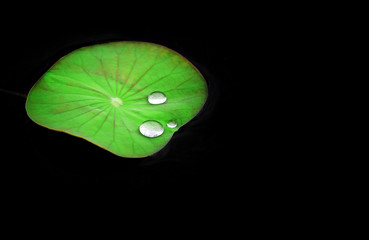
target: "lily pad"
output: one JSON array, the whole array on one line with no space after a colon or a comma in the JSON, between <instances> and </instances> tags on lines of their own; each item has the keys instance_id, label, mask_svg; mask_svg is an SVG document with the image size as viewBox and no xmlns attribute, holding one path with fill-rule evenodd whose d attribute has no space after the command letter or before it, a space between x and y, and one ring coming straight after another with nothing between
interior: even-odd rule
<instances>
[{"instance_id":1,"label":"lily pad","mask_svg":"<svg viewBox=\"0 0 369 240\"><path fill-rule=\"evenodd\" d=\"M35 123L53 130L60 131L82 138L119 156L132 158L149 156L163 148L170 140L173 134L182 126L191 120L201 109L207 99L207 87L206 82L200 73L191 63L178 53L163 46L151 43L122 41L98 44L77 49L63 57L52 66L35 84L29 92L26 103L26 110L28 115ZM141 130L150 131L150 126L146 125L148 121L155 122L154 134L144 134L140 131L140 126L144 124ZM174 128L173 122L177 123Z\"/></svg>"}]
</instances>

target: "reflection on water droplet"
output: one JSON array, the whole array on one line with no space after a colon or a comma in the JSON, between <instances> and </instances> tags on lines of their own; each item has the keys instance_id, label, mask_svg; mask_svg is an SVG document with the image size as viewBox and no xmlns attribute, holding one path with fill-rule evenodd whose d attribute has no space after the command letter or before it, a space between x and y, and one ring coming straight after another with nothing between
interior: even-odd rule
<instances>
[{"instance_id":1,"label":"reflection on water droplet","mask_svg":"<svg viewBox=\"0 0 369 240\"><path fill-rule=\"evenodd\" d=\"M172 120L170 120L169 122L168 120L167 126L170 128L175 128L177 125L176 121Z\"/></svg>"},{"instance_id":2,"label":"reflection on water droplet","mask_svg":"<svg viewBox=\"0 0 369 240\"><path fill-rule=\"evenodd\" d=\"M154 104L161 104L165 102L166 102L167 99L165 95L161 92L156 91L158 92L154 92L149 95L148 98L149 103Z\"/></svg>"},{"instance_id":3,"label":"reflection on water droplet","mask_svg":"<svg viewBox=\"0 0 369 240\"><path fill-rule=\"evenodd\" d=\"M143 136L150 137L152 138L155 137L162 135L164 131L164 127L158 122L156 121L150 120L145 122L140 125L139 130Z\"/></svg>"}]
</instances>

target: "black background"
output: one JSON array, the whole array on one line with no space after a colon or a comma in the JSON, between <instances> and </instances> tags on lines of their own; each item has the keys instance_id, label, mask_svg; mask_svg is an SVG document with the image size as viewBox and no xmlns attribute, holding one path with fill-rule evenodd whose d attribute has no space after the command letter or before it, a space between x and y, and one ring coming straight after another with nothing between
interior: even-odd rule
<instances>
[{"instance_id":1,"label":"black background","mask_svg":"<svg viewBox=\"0 0 369 240\"><path fill-rule=\"evenodd\" d=\"M5 76L1 82L1 89L26 94L45 71L62 56L80 47L97 43L126 40L151 42L163 45L176 51L185 57L197 67L208 82L209 94L208 99L203 109L194 119L179 130L165 148L152 156L141 159L129 159L116 156L82 139L41 127L30 120L25 111L25 98L2 91L0 97L4 104L1 113L3 143L2 148L3 159L1 170L5 180L5 184L11 192L30 193L72 192L77 193L88 191L104 191L124 196L147 194L195 196L218 192L222 195L224 190L231 189L234 182L230 181L239 163L246 160L236 155L237 148L247 149L244 139L248 129L237 129L247 122L244 115L235 116L232 110L237 97L231 90L245 80L233 78L233 67L234 61L230 53L239 40L231 31L186 27L180 29L143 27L132 30L114 29L73 30L43 26L29 30L24 26L7 32L4 46ZM228 134L236 132L241 133L238 140Z\"/></svg>"},{"instance_id":2,"label":"black background","mask_svg":"<svg viewBox=\"0 0 369 240\"><path fill-rule=\"evenodd\" d=\"M70 15L75 6L62 3L48 9L42 6L42 14L31 12L30 16L4 14L3 27L0 31L2 39L0 89L26 94L45 71L62 56L80 47L101 42L128 40L153 42L173 49L191 61L200 71L208 82L209 97L203 111L194 119L179 130L163 150L150 157L142 159L127 159L118 157L82 139L43 128L32 122L25 113L25 98L0 91L2 136L0 169L3 180L1 186L2 200L7 200L11 215L18 220L15 209L27 210L34 209L30 221L43 209L58 217L54 209L66 209L66 205L85 208L89 216L96 215L96 209L116 213L119 205L121 211L117 218L124 218L127 209L132 209L139 220L137 225L141 227L142 215L135 213L140 208L148 207L163 213L163 207L167 205L166 211L183 218L177 210L190 210L184 226L193 229L189 223L196 222L200 229L211 219L221 225L229 221L234 229L247 226L251 223L261 226L258 234L267 232L276 233L264 223L290 230L291 222L286 223L280 220L286 217L292 220L292 225L300 225L299 217L316 213L315 204L320 204L321 196L310 195L316 188L308 186L320 176L315 169L323 169L318 159L322 156L313 150L319 143L319 136L310 124L319 121L320 115L311 121L309 108L300 103L313 99L308 86L315 88L321 83L310 83L320 55L312 42L320 45L321 36L311 35L296 18L288 16L291 8L282 6L284 12L266 2L260 9L220 3L220 8L211 9L215 3L205 4L206 10L194 5L180 2L182 6L161 12L151 11L153 18L145 18L141 8L132 9L116 7L117 13L111 12L111 5L96 12L90 11L82 4L84 15L74 12L82 20L77 22ZM221 231L222 227L212 225L207 233ZM141 200L138 205L125 202L133 198ZM302 18L310 23L311 11ZM186 6L190 8L182 14L177 11ZM102 20L101 11L108 22L96 24ZM67 11L55 11L65 4ZM164 19L162 23L155 21L158 16ZM133 17L122 18L128 13L132 13ZM321 141L321 149L325 146L324 137ZM300 11L295 8L294 14L300 15ZM201 17L196 19L196 8ZM75 217L74 213L68 216L68 220ZM175 226L179 223L169 218ZM152 223L162 222L156 218ZM225 228L228 237L231 231ZM331 187L326 185L323 191ZM105 5L98 3L99 8Z\"/></svg>"}]
</instances>

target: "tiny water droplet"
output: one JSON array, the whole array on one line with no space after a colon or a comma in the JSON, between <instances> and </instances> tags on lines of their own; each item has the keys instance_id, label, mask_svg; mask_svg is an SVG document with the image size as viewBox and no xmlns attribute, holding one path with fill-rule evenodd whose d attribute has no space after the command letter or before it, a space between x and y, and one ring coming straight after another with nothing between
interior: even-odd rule
<instances>
[{"instance_id":1,"label":"tiny water droplet","mask_svg":"<svg viewBox=\"0 0 369 240\"><path fill-rule=\"evenodd\" d=\"M167 122L167 126L170 128L175 128L177 126L177 122L173 120L171 120Z\"/></svg>"},{"instance_id":2,"label":"tiny water droplet","mask_svg":"<svg viewBox=\"0 0 369 240\"><path fill-rule=\"evenodd\" d=\"M153 120L148 120L150 121L146 121L140 125L139 130L143 136L150 137L152 138L155 137L162 135L164 131L164 127L158 122Z\"/></svg>"},{"instance_id":3,"label":"tiny water droplet","mask_svg":"<svg viewBox=\"0 0 369 240\"><path fill-rule=\"evenodd\" d=\"M149 103L154 104L161 104L165 102L166 102L167 99L165 95L164 94L164 93L156 91L156 92L151 93L148 97L148 99Z\"/></svg>"}]
</instances>

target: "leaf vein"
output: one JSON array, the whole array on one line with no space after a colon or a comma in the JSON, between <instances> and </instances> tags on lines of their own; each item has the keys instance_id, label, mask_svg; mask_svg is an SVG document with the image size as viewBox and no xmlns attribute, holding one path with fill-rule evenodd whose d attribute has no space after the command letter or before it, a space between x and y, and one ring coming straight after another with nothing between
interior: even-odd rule
<instances>
[{"instance_id":1,"label":"leaf vein","mask_svg":"<svg viewBox=\"0 0 369 240\"><path fill-rule=\"evenodd\" d=\"M110 106L107 106L107 107L103 109L97 113L87 120L80 125L78 127L76 130L77 131L84 125L88 122L92 120L93 119L98 116L108 108Z\"/></svg>"},{"instance_id":2,"label":"leaf vein","mask_svg":"<svg viewBox=\"0 0 369 240\"><path fill-rule=\"evenodd\" d=\"M106 73L103 63L104 62L100 59L99 61L104 75L106 81L112 93L113 93L113 91L108 79Z\"/></svg>"},{"instance_id":3,"label":"leaf vein","mask_svg":"<svg viewBox=\"0 0 369 240\"><path fill-rule=\"evenodd\" d=\"M95 137L97 134L101 129L104 124L109 116L111 111L111 108L108 113L100 125L97 130L92 137Z\"/></svg>"},{"instance_id":4,"label":"leaf vein","mask_svg":"<svg viewBox=\"0 0 369 240\"><path fill-rule=\"evenodd\" d=\"M166 78L172 74L179 64L179 62L168 74L149 84L142 88L132 94L127 96L126 99L127 99L132 96L133 96L142 91L148 87L152 85L157 83L157 82L161 81Z\"/></svg>"}]
</instances>

